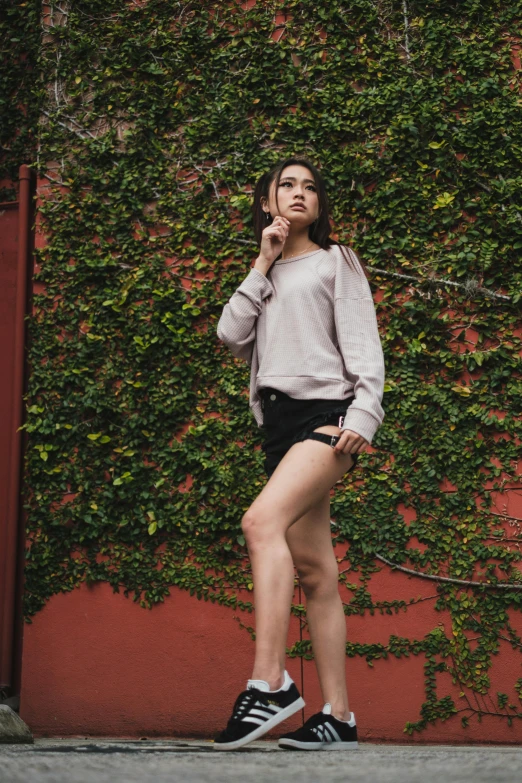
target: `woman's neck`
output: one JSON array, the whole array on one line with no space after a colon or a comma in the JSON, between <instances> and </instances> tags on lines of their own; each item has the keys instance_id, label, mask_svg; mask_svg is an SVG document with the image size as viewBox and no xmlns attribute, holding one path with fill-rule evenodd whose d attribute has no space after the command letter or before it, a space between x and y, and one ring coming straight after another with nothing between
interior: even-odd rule
<instances>
[{"instance_id":1,"label":"woman's neck","mask_svg":"<svg viewBox=\"0 0 522 783\"><path fill-rule=\"evenodd\" d=\"M308 230L295 235L290 232L284 246L281 257L284 261L287 257L299 255L306 252L308 250L312 250L316 247L318 247L316 243L309 238L308 234Z\"/></svg>"}]
</instances>

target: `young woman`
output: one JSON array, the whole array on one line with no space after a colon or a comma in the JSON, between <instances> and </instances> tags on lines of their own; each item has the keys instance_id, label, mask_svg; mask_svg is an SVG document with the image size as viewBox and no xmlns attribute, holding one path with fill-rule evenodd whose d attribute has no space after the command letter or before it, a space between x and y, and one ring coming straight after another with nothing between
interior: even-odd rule
<instances>
[{"instance_id":1,"label":"young woman","mask_svg":"<svg viewBox=\"0 0 522 783\"><path fill-rule=\"evenodd\" d=\"M215 750L235 750L258 738L303 707L304 702L285 668L285 654L294 584L294 564L307 600L307 618L318 675L325 706L299 729L280 738L280 747L306 749L348 749L357 747L357 731L354 713L349 710L345 673L346 622L338 587L338 569L331 538L330 489L356 465L358 456L370 443L383 418L384 361L372 296L365 269L352 249L331 240L326 191L320 171L305 158L288 158L261 177L254 190L254 230L261 249L253 267L224 308L217 329L218 338L251 366L250 405L257 423L266 436L262 445L268 482L241 519L253 574L256 627L255 660L251 679L236 700L226 728L214 739Z\"/></svg>"}]
</instances>

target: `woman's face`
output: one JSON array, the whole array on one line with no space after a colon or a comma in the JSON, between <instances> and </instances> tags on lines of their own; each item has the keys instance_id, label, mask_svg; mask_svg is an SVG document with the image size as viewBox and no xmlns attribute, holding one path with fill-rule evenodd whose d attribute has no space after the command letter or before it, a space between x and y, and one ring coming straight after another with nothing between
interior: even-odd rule
<instances>
[{"instance_id":1,"label":"woman's face","mask_svg":"<svg viewBox=\"0 0 522 783\"><path fill-rule=\"evenodd\" d=\"M294 164L286 167L282 170L279 186L277 190L277 198L279 210L276 201L276 179L271 183L268 202L263 203L264 209L268 206L272 219L278 215L285 217L293 224L308 226L318 217L319 209L318 195L312 172L306 167Z\"/></svg>"}]
</instances>

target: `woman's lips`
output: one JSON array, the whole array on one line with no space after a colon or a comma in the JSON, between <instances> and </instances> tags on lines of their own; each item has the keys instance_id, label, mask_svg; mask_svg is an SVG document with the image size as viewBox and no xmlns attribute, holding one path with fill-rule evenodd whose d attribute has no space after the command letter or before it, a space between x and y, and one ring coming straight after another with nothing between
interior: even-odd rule
<instances>
[{"instance_id":1,"label":"woman's lips","mask_svg":"<svg viewBox=\"0 0 522 783\"><path fill-rule=\"evenodd\" d=\"M301 205L294 205L290 208L295 210L296 209L302 211L306 211L305 207Z\"/></svg>"}]
</instances>

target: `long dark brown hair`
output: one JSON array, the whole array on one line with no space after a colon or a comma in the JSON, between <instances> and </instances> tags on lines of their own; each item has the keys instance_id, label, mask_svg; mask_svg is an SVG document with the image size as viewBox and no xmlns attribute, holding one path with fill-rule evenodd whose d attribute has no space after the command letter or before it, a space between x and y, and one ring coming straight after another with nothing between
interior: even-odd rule
<instances>
[{"instance_id":1,"label":"long dark brown hair","mask_svg":"<svg viewBox=\"0 0 522 783\"><path fill-rule=\"evenodd\" d=\"M319 212L317 219L309 226L309 239L317 244L323 249L327 249L333 245L338 245L347 263L359 273L357 268L345 247L330 237L331 228L329 220L329 213L328 200L324 180L320 172L308 159L299 157L290 157L273 166L271 170L261 176L255 186L253 206L253 221L255 236L259 246L261 243L263 230L272 223L273 218L263 210L260 198L264 197L268 200L271 183L276 180L275 190L276 204L279 185L283 169L291 165L300 165L306 167L312 174L314 178L318 196ZM367 279L369 278L368 270L357 254L352 249ZM267 273L271 270L273 263ZM273 262L278 260L279 256Z\"/></svg>"}]
</instances>

